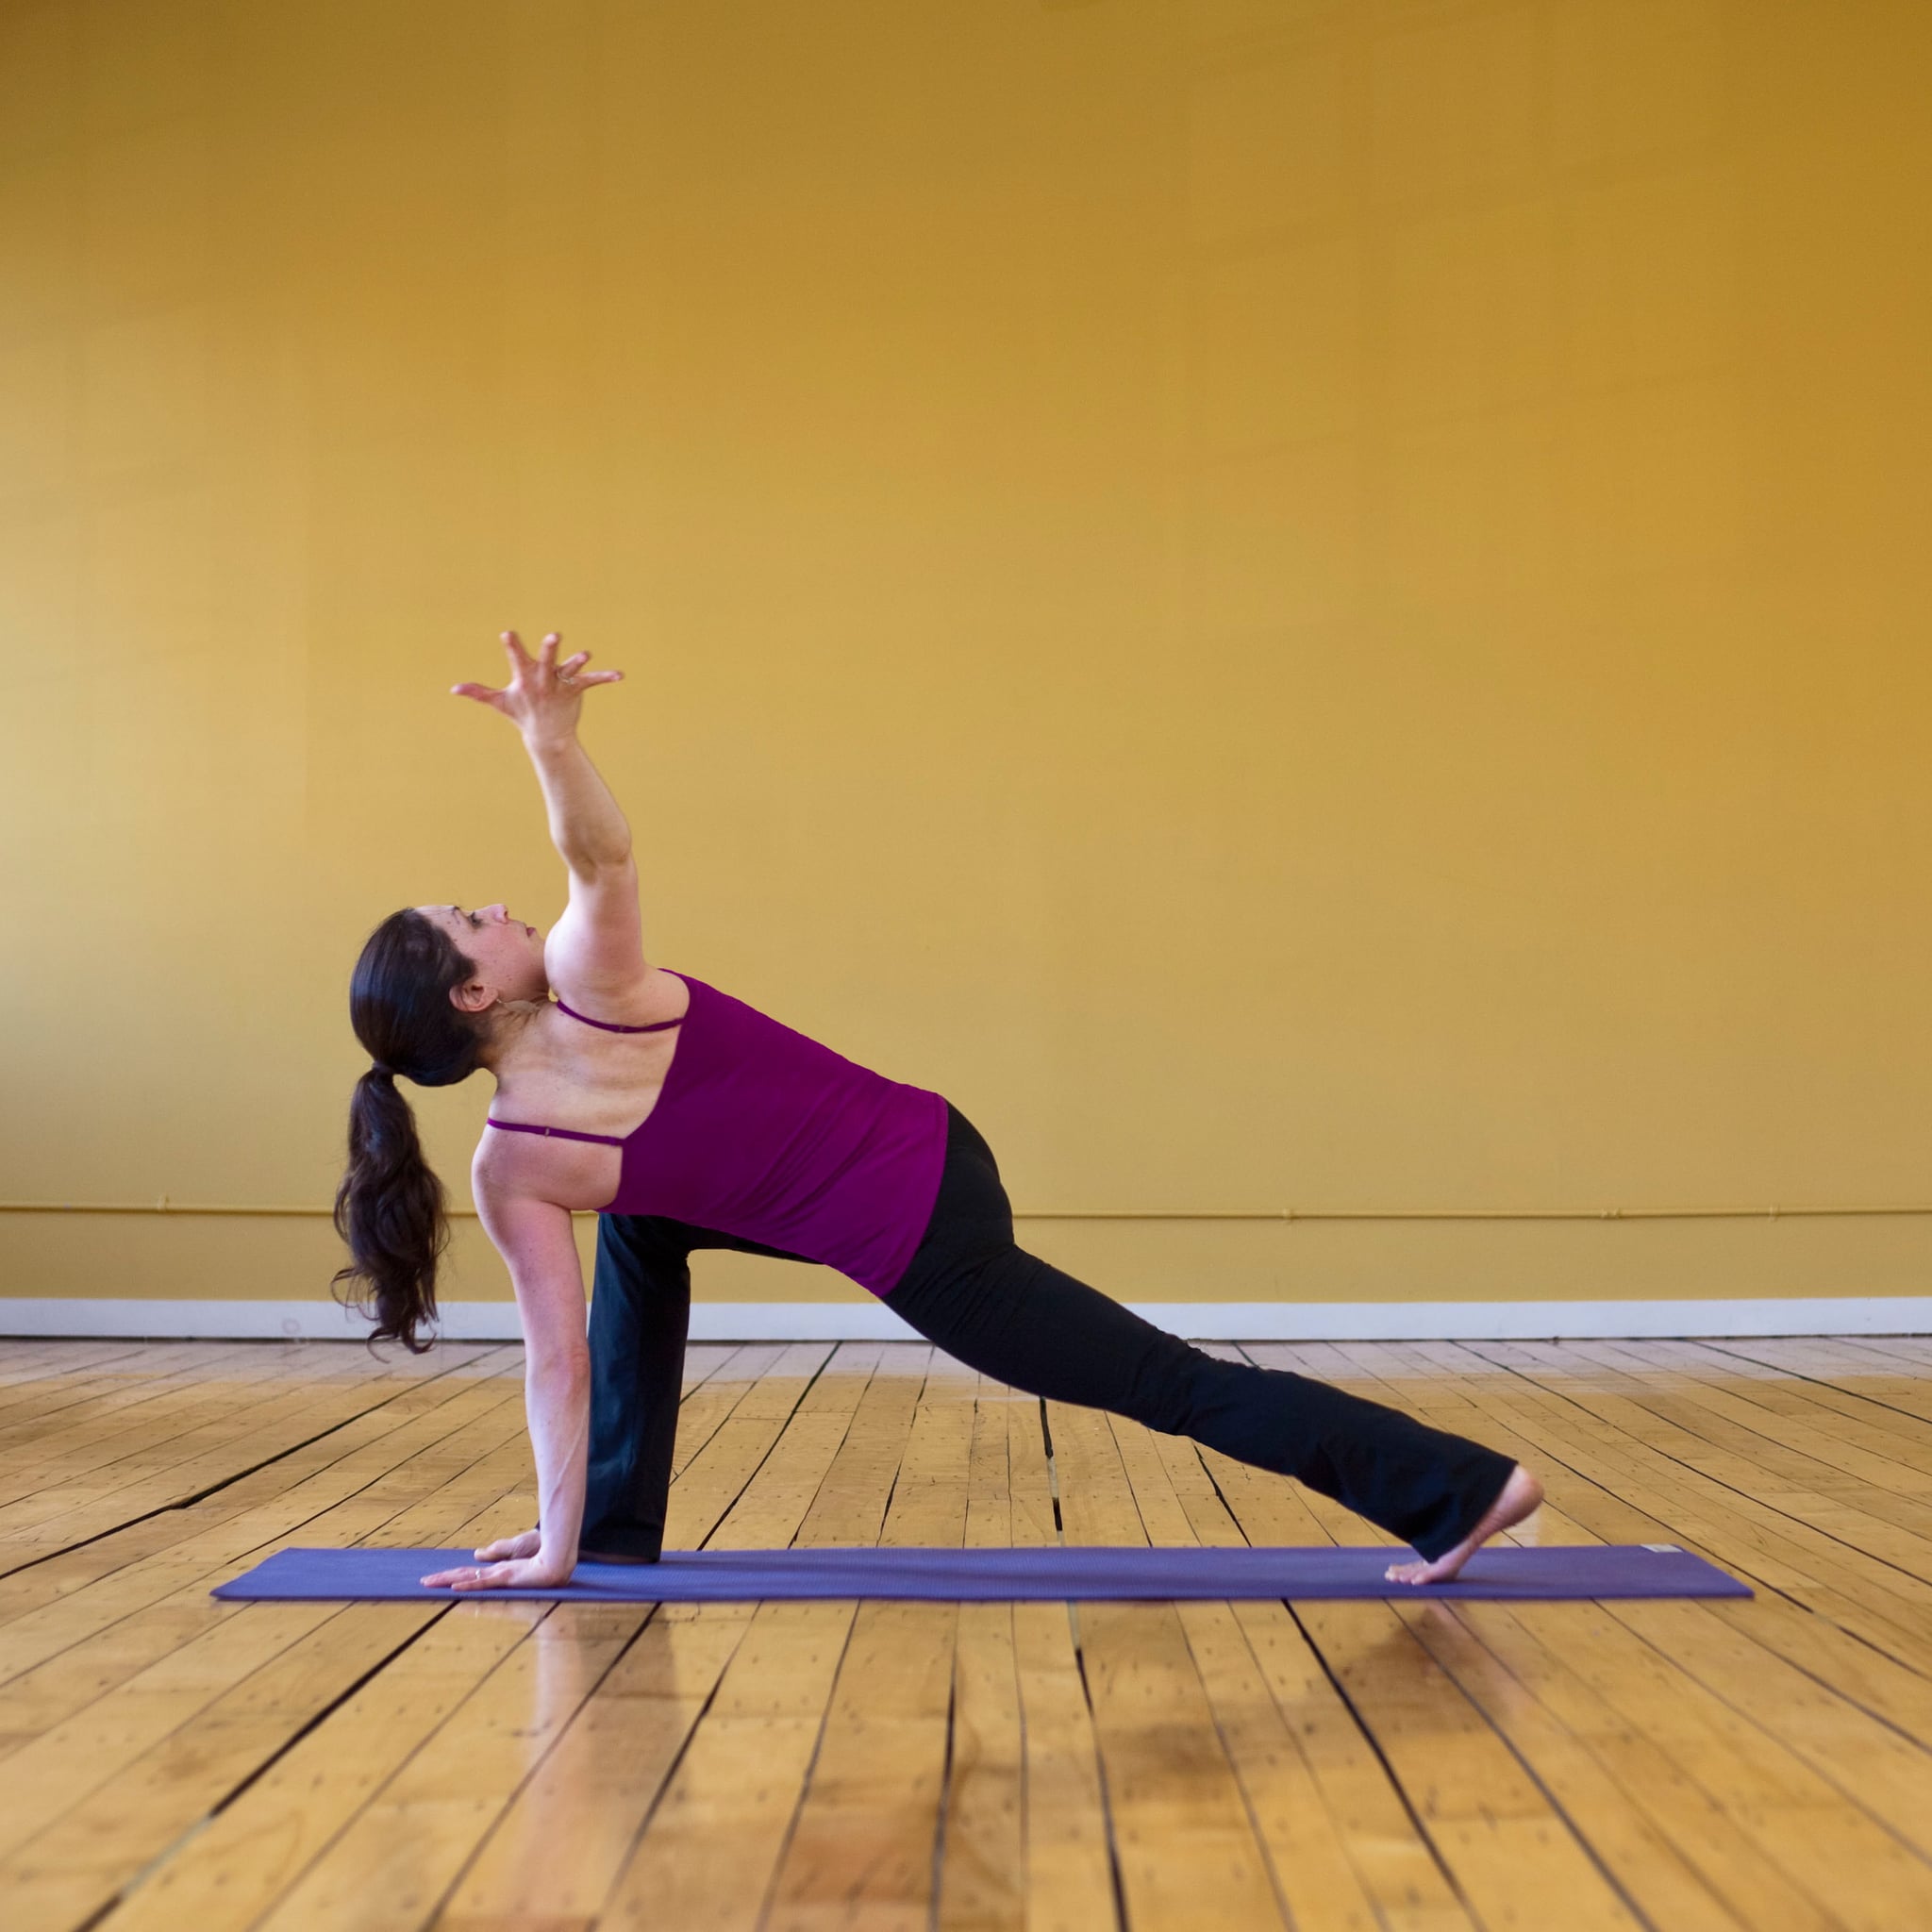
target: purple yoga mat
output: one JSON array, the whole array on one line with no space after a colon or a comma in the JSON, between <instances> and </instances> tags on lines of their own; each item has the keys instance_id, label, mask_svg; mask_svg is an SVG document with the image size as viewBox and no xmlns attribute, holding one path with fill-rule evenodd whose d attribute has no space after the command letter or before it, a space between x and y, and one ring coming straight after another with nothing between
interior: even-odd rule
<instances>
[{"instance_id":1,"label":"purple yoga mat","mask_svg":"<svg viewBox=\"0 0 1932 1932\"><path fill-rule=\"evenodd\" d=\"M1390 1584L1382 1572L1408 1552L1386 1547L1081 1547L977 1548L889 1547L675 1552L650 1565L581 1562L569 1584L549 1590L499 1590L480 1594L578 1602L705 1602L784 1599L1100 1600L1423 1598L1541 1600L1751 1596L1750 1588L1694 1555L1671 1545L1504 1547L1479 1550L1455 1582L1420 1588ZM218 1598L251 1600L449 1600L456 1592L423 1588L421 1576L475 1560L472 1552L416 1548L287 1548L211 1593Z\"/></svg>"}]
</instances>

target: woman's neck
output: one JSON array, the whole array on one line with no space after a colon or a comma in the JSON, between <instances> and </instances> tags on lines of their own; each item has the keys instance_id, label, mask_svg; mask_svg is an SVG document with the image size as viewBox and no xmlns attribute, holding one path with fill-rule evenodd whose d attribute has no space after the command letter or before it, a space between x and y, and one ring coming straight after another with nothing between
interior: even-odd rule
<instances>
[{"instance_id":1,"label":"woman's neck","mask_svg":"<svg viewBox=\"0 0 1932 1932\"><path fill-rule=\"evenodd\" d=\"M478 1055L479 1063L501 1080L506 1062L519 1058L531 1025L547 1008L547 1000L500 1001L492 1012L489 1034Z\"/></svg>"}]
</instances>

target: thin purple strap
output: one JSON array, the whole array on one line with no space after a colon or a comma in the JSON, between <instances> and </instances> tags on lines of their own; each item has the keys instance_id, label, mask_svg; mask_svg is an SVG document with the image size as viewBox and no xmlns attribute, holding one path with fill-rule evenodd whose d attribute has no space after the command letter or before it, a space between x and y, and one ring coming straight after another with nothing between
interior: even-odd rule
<instances>
[{"instance_id":1,"label":"thin purple strap","mask_svg":"<svg viewBox=\"0 0 1932 1932\"><path fill-rule=\"evenodd\" d=\"M575 1141L620 1146L625 1144L621 1137L605 1136L551 1126L509 1122L490 1117L486 1119L486 1126L508 1131L514 1131Z\"/></svg>"},{"instance_id":2,"label":"thin purple strap","mask_svg":"<svg viewBox=\"0 0 1932 1932\"><path fill-rule=\"evenodd\" d=\"M616 1033L636 1034L668 1029L681 1024L684 1017L644 1025L626 1025L602 1022L577 1012L570 1008L560 998L556 1001L557 1008L568 1016L597 1028Z\"/></svg>"}]
</instances>

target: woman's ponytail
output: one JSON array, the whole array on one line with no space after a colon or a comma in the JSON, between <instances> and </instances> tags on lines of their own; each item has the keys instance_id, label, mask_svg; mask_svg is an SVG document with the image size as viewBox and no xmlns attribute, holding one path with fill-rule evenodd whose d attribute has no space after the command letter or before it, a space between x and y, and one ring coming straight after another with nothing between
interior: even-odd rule
<instances>
[{"instance_id":1,"label":"woman's ponytail","mask_svg":"<svg viewBox=\"0 0 1932 1932\"><path fill-rule=\"evenodd\" d=\"M442 930L411 909L390 915L367 941L351 980L351 1024L375 1063L358 1080L351 1101L347 1165L334 1203L334 1224L353 1257L332 1279L350 1303L375 1319L370 1341L398 1340L412 1353L426 1352L432 1340L422 1332L435 1323L437 1269L449 1239L444 1190L424 1158L412 1110L395 1084L398 1072L425 1086L454 1085L477 1069L480 1038L475 1022L453 1006L449 991L472 975L474 965Z\"/></svg>"},{"instance_id":2,"label":"woman's ponytail","mask_svg":"<svg viewBox=\"0 0 1932 1932\"><path fill-rule=\"evenodd\" d=\"M351 1250L352 1262L335 1274L332 1286L348 1286L349 1303L375 1318L370 1341L399 1340L410 1353L425 1353L431 1343L419 1332L435 1322L437 1267L449 1241L443 1188L424 1158L411 1108L388 1070L373 1066L357 1083L350 1106L348 1164L334 1203L334 1226Z\"/></svg>"}]
</instances>

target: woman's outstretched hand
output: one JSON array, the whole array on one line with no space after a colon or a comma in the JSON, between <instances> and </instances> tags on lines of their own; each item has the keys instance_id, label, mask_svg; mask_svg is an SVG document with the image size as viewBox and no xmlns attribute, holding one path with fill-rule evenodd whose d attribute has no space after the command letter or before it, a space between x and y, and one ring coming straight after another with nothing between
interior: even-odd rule
<instances>
[{"instance_id":1,"label":"woman's outstretched hand","mask_svg":"<svg viewBox=\"0 0 1932 1932\"><path fill-rule=\"evenodd\" d=\"M622 671L585 671L591 653L581 651L559 662L560 635L553 632L542 640L538 657L531 658L512 630L501 634L512 673L509 684L501 690L475 683L460 683L451 688L453 692L493 708L513 721L528 742L567 739L574 736L585 689L622 680Z\"/></svg>"}]
</instances>

